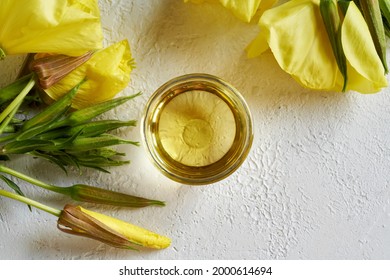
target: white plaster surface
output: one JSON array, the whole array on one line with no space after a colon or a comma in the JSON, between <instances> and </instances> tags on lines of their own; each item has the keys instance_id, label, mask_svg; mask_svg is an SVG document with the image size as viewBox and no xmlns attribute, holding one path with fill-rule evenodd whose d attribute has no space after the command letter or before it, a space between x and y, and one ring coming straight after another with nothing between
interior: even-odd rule
<instances>
[{"instance_id":1,"label":"white plaster surface","mask_svg":"<svg viewBox=\"0 0 390 280\"><path fill-rule=\"evenodd\" d=\"M155 89L168 80L176 76L193 72L203 72L219 76L236 86L249 103L254 119L254 144L246 162L230 177L218 183L206 186L183 186L162 176L149 161L143 147L121 146L132 162L129 166L111 168L111 175L89 170L73 171L66 175L56 167L44 161L23 157L15 157L9 166L48 182L64 186L76 183L92 184L115 190L166 201L167 206L163 208L153 207L133 210L89 205L84 206L134 223L172 238L172 246L160 251L142 249L138 252L115 249L93 240L68 235L57 230L55 217L35 209L31 214L25 205L0 197L0 259L390 259L390 89L371 95L363 95L355 92L335 93L312 91L301 87L279 68L270 53L255 59L247 59L244 52L246 46L257 33L257 25L240 22L228 11L216 4L193 5L177 0L138 0L134 1L100 0L106 45L127 38L130 42L137 67L132 74L132 81L122 95L143 91L142 96L108 114L123 119L140 119L145 104ZM62 208L69 200L18 181L27 195L54 207ZM13 80L22 61L22 57L10 57L0 63L0 86ZM120 135L135 140L142 140L138 128L118 131Z\"/></svg>"}]
</instances>

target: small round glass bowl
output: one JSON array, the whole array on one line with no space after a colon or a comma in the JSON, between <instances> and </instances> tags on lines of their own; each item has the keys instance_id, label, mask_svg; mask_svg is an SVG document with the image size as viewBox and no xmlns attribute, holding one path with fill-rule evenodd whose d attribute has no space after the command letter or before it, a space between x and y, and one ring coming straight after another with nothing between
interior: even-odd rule
<instances>
[{"instance_id":1,"label":"small round glass bowl","mask_svg":"<svg viewBox=\"0 0 390 280\"><path fill-rule=\"evenodd\" d=\"M152 161L163 174L175 181L190 185L202 185L214 183L225 178L234 172L245 160L250 150L253 141L252 122L250 111L245 101L241 95L233 86L219 78L208 74L195 73L181 76L173 79L158 88L148 101L142 120L141 126L143 142Z\"/></svg>"}]
</instances>

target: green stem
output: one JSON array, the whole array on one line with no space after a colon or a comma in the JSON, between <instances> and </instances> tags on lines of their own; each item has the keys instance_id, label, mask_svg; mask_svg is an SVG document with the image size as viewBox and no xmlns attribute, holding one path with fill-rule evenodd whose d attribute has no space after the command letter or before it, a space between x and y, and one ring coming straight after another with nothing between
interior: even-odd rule
<instances>
[{"instance_id":1,"label":"green stem","mask_svg":"<svg viewBox=\"0 0 390 280\"><path fill-rule=\"evenodd\" d=\"M0 48L0 60L4 59L6 56L6 55L3 49Z\"/></svg>"},{"instance_id":2,"label":"green stem","mask_svg":"<svg viewBox=\"0 0 390 280\"><path fill-rule=\"evenodd\" d=\"M23 180L32 184L54 192L66 195L70 195L70 189L68 188L64 188L48 184L45 183L34 178L28 176L15 170L9 168L3 165L0 165L0 172L2 172L18 178Z\"/></svg>"},{"instance_id":3,"label":"green stem","mask_svg":"<svg viewBox=\"0 0 390 280\"><path fill-rule=\"evenodd\" d=\"M21 104L20 102L10 113L10 114L7 115L5 119L1 124L0 122L0 136L3 133L10 122L18 110Z\"/></svg>"},{"instance_id":4,"label":"green stem","mask_svg":"<svg viewBox=\"0 0 390 280\"><path fill-rule=\"evenodd\" d=\"M0 143L4 143L9 141L15 139L16 137L19 133L14 133L4 136L0 137Z\"/></svg>"},{"instance_id":5,"label":"green stem","mask_svg":"<svg viewBox=\"0 0 390 280\"><path fill-rule=\"evenodd\" d=\"M25 87L20 93L5 109L0 115L0 123L2 123L5 118L17 107L21 104L26 96L33 87L35 84L35 79L32 77Z\"/></svg>"},{"instance_id":6,"label":"green stem","mask_svg":"<svg viewBox=\"0 0 390 280\"><path fill-rule=\"evenodd\" d=\"M48 206L40 203L36 201L20 195L13 193L0 189L0 195L6 197L10 198L34 207L56 216L58 217L60 216L62 211Z\"/></svg>"},{"instance_id":7,"label":"green stem","mask_svg":"<svg viewBox=\"0 0 390 280\"><path fill-rule=\"evenodd\" d=\"M15 127L12 125L7 125L4 129L4 133L14 133L15 131ZM1 144L1 140L0 138L0 142Z\"/></svg>"}]
</instances>

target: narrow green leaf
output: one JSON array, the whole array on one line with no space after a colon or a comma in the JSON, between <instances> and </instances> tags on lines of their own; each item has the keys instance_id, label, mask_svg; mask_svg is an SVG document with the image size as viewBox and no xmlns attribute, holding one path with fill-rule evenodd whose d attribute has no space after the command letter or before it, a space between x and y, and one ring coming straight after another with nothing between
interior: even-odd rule
<instances>
[{"instance_id":1,"label":"narrow green leaf","mask_svg":"<svg viewBox=\"0 0 390 280\"><path fill-rule=\"evenodd\" d=\"M1 151L0 152L1 153L5 155L10 154L23 154L28 153L37 149L52 145L53 144L49 141L41 140L35 140L31 139L29 140L17 141L13 141L4 145Z\"/></svg>"},{"instance_id":2,"label":"narrow green leaf","mask_svg":"<svg viewBox=\"0 0 390 280\"><path fill-rule=\"evenodd\" d=\"M22 191L18 185L6 177L2 175L0 175L0 179L1 179L12 189L18 194L25 197L24 193ZM31 205L27 205L30 211L32 211Z\"/></svg>"},{"instance_id":3,"label":"narrow green leaf","mask_svg":"<svg viewBox=\"0 0 390 280\"><path fill-rule=\"evenodd\" d=\"M24 131L38 124L40 124L48 122L54 118L58 117L59 112L62 112L71 105L71 101L84 81L82 81L77 85L65 95L61 98L53 103L42 111L29 120L24 123L22 130L25 130Z\"/></svg>"},{"instance_id":4,"label":"narrow green leaf","mask_svg":"<svg viewBox=\"0 0 390 280\"><path fill-rule=\"evenodd\" d=\"M384 25L385 23L385 32L387 37L390 38L390 23L385 22Z\"/></svg>"},{"instance_id":5,"label":"narrow green leaf","mask_svg":"<svg viewBox=\"0 0 390 280\"><path fill-rule=\"evenodd\" d=\"M390 1L388 0L379 0L379 4L381 12L383 16L387 21L389 24L390 22Z\"/></svg>"},{"instance_id":6,"label":"narrow green leaf","mask_svg":"<svg viewBox=\"0 0 390 280\"><path fill-rule=\"evenodd\" d=\"M333 53L337 63L339 69L344 79L344 83L342 91L345 91L348 80L346 59L345 55L343 51L341 40L341 25L340 18L337 7L333 0L320 0L320 11L324 25L326 29L329 40L332 47Z\"/></svg>"},{"instance_id":7,"label":"narrow green leaf","mask_svg":"<svg viewBox=\"0 0 390 280\"><path fill-rule=\"evenodd\" d=\"M82 132L82 129L75 134L70 137L65 138L61 138L50 140L52 141L48 140L53 144L50 146L45 147L45 151L55 151L62 150L67 147L71 146L74 141Z\"/></svg>"},{"instance_id":8,"label":"narrow green leaf","mask_svg":"<svg viewBox=\"0 0 390 280\"><path fill-rule=\"evenodd\" d=\"M50 129L50 130L40 134L35 137L35 138L43 140L53 140L61 138L67 138L72 136L73 135L69 132L71 129L71 127L61 127L63 128Z\"/></svg>"},{"instance_id":9,"label":"narrow green leaf","mask_svg":"<svg viewBox=\"0 0 390 280\"><path fill-rule=\"evenodd\" d=\"M131 96L112 99L108 101L97 104L72 112L68 115L62 121L57 124L57 127L66 125L70 125L74 126L77 125L82 124L120 105L140 95L140 93Z\"/></svg>"},{"instance_id":10,"label":"narrow green leaf","mask_svg":"<svg viewBox=\"0 0 390 280\"><path fill-rule=\"evenodd\" d=\"M137 122L133 120L129 121L109 120L102 120L100 121L95 121L84 124L79 125L71 128L69 132L72 134L76 132L77 131L82 129L82 134L80 134L84 137L92 137L100 135L106 133L115 129L127 126L135 126Z\"/></svg>"},{"instance_id":11,"label":"narrow green leaf","mask_svg":"<svg viewBox=\"0 0 390 280\"><path fill-rule=\"evenodd\" d=\"M30 139L35 136L50 130L53 125L57 121L61 118L62 118L65 113L70 109L70 105L57 112L57 115L53 114L52 118L47 120L47 121L42 120L42 121L34 125L27 129L21 131L19 135L16 138L17 141L21 141L23 140Z\"/></svg>"},{"instance_id":12,"label":"narrow green leaf","mask_svg":"<svg viewBox=\"0 0 390 280\"><path fill-rule=\"evenodd\" d=\"M123 156L127 155L125 153L121 153L113 149L107 148L104 147L104 148L95 149L86 151L79 151L75 152L69 151L70 154L73 154L77 155L78 158L84 158L87 160L92 157L100 157L109 158L114 157Z\"/></svg>"},{"instance_id":13,"label":"narrow green leaf","mask_svg":"<svg viewBox=\"0 0 390 280\"><path fill-rule=\"evenodd\" d=\"M386 36L390 38L390 1L388 0L379 0L379 3L383 19L383 22Z\"/></svg>"},{"instance_id":14,"label":"narrow green leaf","mask_svg":"<svg viewBox=\"0 0 390 280\"><path fill-rule=\"evenodd\" d=\"M381 60L386 73L388 73L388 69L386 55L386 37L382 17L381 11L378 0L360 0L360 6L363 14L368 26L378 55Z\"/></svg>"},{"instance_id":15,"label":"narrow green leaf","mask_svg":"<svg viewBox=\"0 0 390 280\"><path fill-rule=\"evenodd\" d=\"M63 146L64 150L77 151L84 151L106 147L111 146L123 144L129 144L138 145L138 142L127 140L108 134L106 134L96 137L80 137L76 138L73 142L70 143L70 142Z\"/></svg>"},{"instance_id":16,"label":"narrow green leaf","mask_svg":"<svg viewBox=\"0 0 390 280\"><path fill-rule=\"evenodd\" d=\"M127 126L135 126L137 122L133 120L129 121L109 120L102 120L100 121L92 121L87 123L74 126L65 127L52 130L39 135L38 138L41 139L54 139L62 137L69 137L81 131L83 132L80 134L84 137L94 137L106 133L115 129Z\"/></svg>"},{"instance_id":17,"label":"narrow green leaf","mask_svg":"<svg viewBox=\"0 0 390 280\"><path fill-rule=\"evenodd\" d=\"M42 158L56 165L60 168L67 174L67 169L64 167L67 165L62 162L61 159L54 155L49 154L38 151L31 151L33 152L28 153L34 157L41 158Z\"/></svg>"}]
</instances>

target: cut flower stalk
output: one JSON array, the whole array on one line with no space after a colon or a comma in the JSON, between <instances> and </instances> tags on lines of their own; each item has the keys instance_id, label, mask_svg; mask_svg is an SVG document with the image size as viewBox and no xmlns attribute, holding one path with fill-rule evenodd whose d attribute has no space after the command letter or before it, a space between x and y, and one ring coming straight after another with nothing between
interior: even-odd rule
<instances>
[{"instance_id":1,"label":"cut flower stalk","mask_svg":"<svg viewBox=\"0 0 390 280\"><path fill-rule=\"evenodd\" d=\"M97 240L111 246L119 248L137 250L136 245L156 249L163 249L169 247L171 242L169 238L150 231L118 219L85 209L79 206L67 205L61 210L53 208L23 196L0 189L0 196L7 197L16 200L44 211L58 217L57 228L66 233L87 237Z\"/></svg>"},{"instance_id":2,"label":"cut flower stalk","mask_svg":"<svg viewBox=\"0 0 390 280\"><path fill-rule=\"evenodd\" d=\"M33 0L8 1L0 1L0 61L7 55L37 53L31 65L32 73L21 71L18 76L26 75L10 85L0 90L0 161L12 160L11 154L24 154L46 159L58 165L66 172L68 166L94 168L107 173L106 167L123 165L130 161L121 159L126 155L110 148L120 144L139 144L110 134L113 130L136 125L134 120L125 121L117 120L94 120L100 115L132 99L139 94L113 99L115 95L126 87L130 79L130 73L134 65L128 42L124 40L105 49L101 49L103 39L97 0L59 0L55 1ZM166 237L117 219L76 206L66 205L63 210L53 208L26 197L20 188L10 179L0 173L0 179L17 193L13 193L0 189L0 195L28 204L58 217L57 226L63 232L95 239L118 248L136 249L135 245L159 249L169 247L171 240ZM121 193L81 184L65 187L61 187L45 183L0 164L0 172L7 174L48 190L68 196L77 201L128 207L165 206L164 202ZM39 91L41 98L50 105L38 113L20 111L38 96ZM29 95L35 87L34 95Z\"/></svg>"},{"instance_id":3,"label":"cut flower stalk","mask_svg":"<svg viewBox=\"0 0 390 280\"><path fill-rule=\"evenodd\" d=\"M0 135L2 134L7 124L7 122L3 122L8 118L9 120L14 117L18 108L20 107L24 100L27 95L34 86L35 85L35 81L33 77L32 76L23 89L12 101L0 114Z\"/></svg>"},{"instance_id":4,"label":"cut flower stalk","mask_svg":"<svg viewBox=\"0 0 390 280\"><path fill-rule=\"evenodd\" d=\"M105 172L105 167L121 165L128 163L128 161L116 160L116 158L124 155L107 149L107 147L125 144L139 145L138 143L109 134L111 130L130 125L134 125L136 121L119 121L113 120L101 121L103 120L93 121L94 118L138 96L138 94L131 96L114 99L79 110L71 112L68 112L72 99L78 87L77 85L73 90L24 123L18 131L0 139L4 143L0 151L0 155L23 154L30 154L36 157L44 158L58 165L65 170L65 167L71 165L78 167L82 166L94 168Z\"/></svg>"},{"instance_id":5,"label":"cut flower stalk","mask_svg":"<svg viewBox=\"0 0 390 280\"><path fill-rule=\"evenodd\" d=\"M33 74L31 73L30 73L18 79L14 82L10 84L5 87L0 89L0 106L4 106L3 105L8 103L14 99L26 86L29 81L33 78Z\"/></svg>"},{"instance_id":6,"label":"cut flower stalk","mask_svg":"<svg viewBox=\"0 0 390 280\"><path fill-rule=\"evenodd\" d=\"M158 206L165 206L164 202L126 194L103 189L88 185L78 184L67 187L61 187L45 183L39 180L35 179L3 165L0 165L0 172L13 176L45 189L51 191L71 197L71 198L76 201L111 205L116 206L137 208L155 205Z\"/></svg>"},{"instance_id":7,"label":"cut flower stalk","mask_svg":"<svg viewBox=\"0 0 390 280\"><path fill-rule=\"evenodd\" d=\"M12 154L29 154L35 157L44 158L58 165L63 169L67 166L84 166L107 172L106 167L126 164L130 161L118 159L125 154L114 152L106 147L124 144L138 145L138 142L123 139L110 134L112 130L127 126L133 126L137 123L133 120L128 121L110 120L92 120L102 114L134 98L140 94L112 99L117 93L127 85L132 67L132 60L128 42L124 40L98 52L88 53L80 57L72 57L61 55L45 55L38 57L32 63L33 74L29 74L3 89L0 93L5 93L0 101L4 105L8 105L0 115L0 143L4 146L0 147L0 155L5 156ZM8 125L13 118L17 109L23 102L27 94L34 86L36 81L51 86L45 90L58 94L50 105L36 115L20 124L13 125L10 130L15 132L6 135L1 135L3 131L10 129ZM82 107L78 106L80 97L83 101L87 97L88 103L84 102ZM95 98L96 94L104 97ZM24 87L21 93L16 92ZM62 90L68 90L65 95ZM76 106L78 110L71 108Z\"/></svg>"}]
</instances>

